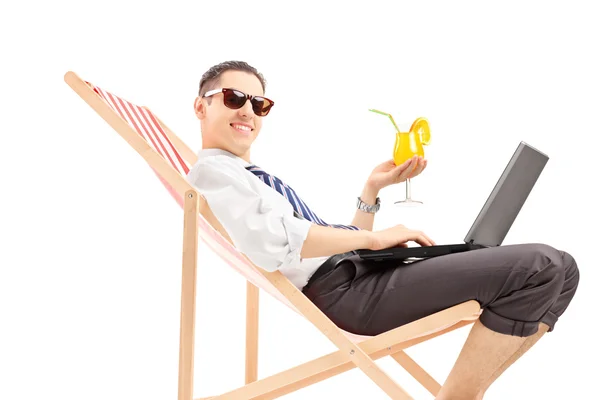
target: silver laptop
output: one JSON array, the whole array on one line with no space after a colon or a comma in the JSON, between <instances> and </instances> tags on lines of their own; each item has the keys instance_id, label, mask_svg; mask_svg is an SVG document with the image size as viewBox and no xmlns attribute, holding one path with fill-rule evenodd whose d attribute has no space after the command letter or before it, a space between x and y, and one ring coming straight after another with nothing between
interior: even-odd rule
<instances>
[{"instance_id":1,"label":"silver laptop","mask_svg":"<svg viewBox=\"0 0 600 400\"><path fill-rule=\"evenodd\" d=\"M395 247L379 250L360 249L355 252L363 259L378 260L396 259L401 260L416 260L501 245L547 162L550 157L524 142L521 141L464 239L464 243L430 246L404 247Z\"/></svg>"}]
</instances>

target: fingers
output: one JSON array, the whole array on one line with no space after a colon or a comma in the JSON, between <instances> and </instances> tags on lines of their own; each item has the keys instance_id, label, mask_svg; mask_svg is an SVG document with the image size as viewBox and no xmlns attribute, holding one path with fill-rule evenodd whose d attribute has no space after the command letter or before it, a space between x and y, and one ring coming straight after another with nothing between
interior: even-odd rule
<instances>
[{"instance_id":1,"label":"fingers","mask_svg":"<svg viewBox=\"0 0 600 400\"><path fill-rule=\"evenodd\" d=\"M417 164L408 177L412 178L420 174L426 168L427 164L427 160L419 156Z\"/></svg>"},{"instance_id":2,"label":"fingers","mask_svg":"<svg viewBox=\"0 0 600 400\"><path fill-rule=\"evenodd\" d=\"M422 172L426 167L428 163L426 159L420 156L414 156L407 160L402 164L399 165L394 168L393 171L397 176L401 176L401 175L406 173L411 174L410 177L415 176Z\"/></svg>"},{"instance_id":3,"label":"fingers","mask_svg":"<svg viewBox=\"0 0 600 400\"><path fill-rule=\"evenodd\" d=\"M436 245L434 241L422 231L410 229L407 228L403 225L399 224L394 227L389 228L383 232L388 232L394 234L390 238L395 237L394 243L385 246L409 247L408 246L407 242L413 241L422 246L432 246Z\"/></svg>"},{"instance_id":4,"label":"fingers","mask_svg":"<svg viewBox=\"0 0 600 400\"><path fill-rule=\"evenodd\" d=\"M395 167L396 172L400 172L405 170L408 169L411 164L413 164L414 161L417 156L414 156L407 160L403 163Z\"/></svg>"},{"instance_id":5,"label":"fingers","mask_svg":"<svg viewBox=\"0 0 600 400\"><path fill-rule=\"evenodd\" d=\"M415 238L415 242L424 247L432 246L431 242L426 238L427 237L422 235Z\"/></svg>"},{"instance_id":6,"label":"fingers","mask_svg":"<svg viewBox=\"0 0 600 400\"><path fill-rule=\"evenodd\" d=\"M434 246L435 242L425 234L424 233L419 231L415 231L415 236L414 241L416 242L422 246Z\"/></svg>"},{"instance_id":7,"label":"fingers","mask_svg":"<svg viewBox=\"0 0 600 400\"><path fill-rule=\"evenodd\" d=\"M426 160L423 158L421 158L417 166L413 172L413 173L411 176L411 178L420 174L427 166L427 160Z\"/></svg>"},{"instance_id":8,"label":"fingers","mask_svg":"<svg viewBox=\"0 0 600 400\"><path fill-rule=\"evenodd\" d=\"M436 244L430 237L424 234L423 235L427 240L430 244L430 246L435 246Z\"/></svg>"},{"instance_id":9,"label":"fingers","mask_svg":"<svg viewBox=\"0 0 600 400\"><path fill-rule=\"evenodd\" d=\"M405 180L410 177L413 172L418 165L419 161L419 157L415 156L408 160L404 163L399 166L398 169L399 174L397 176L397 181L401 182Z\"/></svg>"}]
</instances>

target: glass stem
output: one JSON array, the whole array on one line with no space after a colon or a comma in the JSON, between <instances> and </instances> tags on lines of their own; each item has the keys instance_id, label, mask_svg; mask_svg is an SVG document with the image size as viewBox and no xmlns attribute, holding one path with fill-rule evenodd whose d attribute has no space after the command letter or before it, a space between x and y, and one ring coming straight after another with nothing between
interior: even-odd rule
<instances>
[{"instance_id":1,"label":"glass stem","mask_svg":"<svg viewBox=\"0 0 600 400\"><path fill-rule=\"evenodd\" d=\"M406 198L407 200L411 200L411 191L410 182L410 178L407 178L405 184L406 182Z\"/></svg>"}]
</instances>

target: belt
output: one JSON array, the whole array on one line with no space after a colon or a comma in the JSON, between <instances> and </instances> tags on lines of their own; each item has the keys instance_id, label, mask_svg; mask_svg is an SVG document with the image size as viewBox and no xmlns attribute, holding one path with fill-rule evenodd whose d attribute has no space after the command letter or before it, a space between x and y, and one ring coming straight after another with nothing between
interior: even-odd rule
<instances>
[{"instance_id":1,"label":"belt","mask_svg":"<svg viewBox=\"0 0 600 400\"><path fill-rule=\"evenodd\" d=\"M329 272L335 269L339 263L341 261L353 255L358 254L354 251L344 253L336 254L332 256L325 260L313 274L303 289L303 290L307 289L311 285L320 278Z\"/></svg>"}]
</instances>

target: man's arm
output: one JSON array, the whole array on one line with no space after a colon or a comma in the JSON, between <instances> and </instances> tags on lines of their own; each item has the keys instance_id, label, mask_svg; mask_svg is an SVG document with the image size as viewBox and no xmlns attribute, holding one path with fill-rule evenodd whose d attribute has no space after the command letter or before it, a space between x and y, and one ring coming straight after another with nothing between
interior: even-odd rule
<instances>
[{"instance_id":1,"label":"man's arm","mask_svg":"<svg viewBox=\"0 0 600 400\"><path fill-rule=\"evenodd\" d=\"M323 257L346 252L358 249L369 249L373 247L373 232L366 230L359 231L335 228L331 227L312 224L302 247L300 255L303 258Z\"/></svg>"},{"instance_id":2,"label":"man's arm","mask_svg":"<svg viewBox=\"0 0 600 400\"><path fill-rule=\"evenodd\" d=\"M194 165L187 178L206 199L212 211L228 233L237 249L248 256L256 265L268 271L272 271L299 263L304 258L325 257L358 249L376 249L391 246L403 240L412 240L409 231L404 228L397 233L391 232L383 235L366 230L349 230L317 225L307 220L294 217L292 205L279 194L270 195L264 192L262 182L256 185L247 180L246 174L242 167L227 157L215 158ZM369 193L365 192L363 199L367 201Z\"/></svg>"},{"instance_id":3,"label":"man's arm","mask_svg":"<svg viewBox=\"0 0 600 400\"><path fill-rule=\"evenodd\" d=\"M378 250L398 246L406 246L406 242L413 241L423 246L430 246L435 245L434 241L421 231L409 229L401 225L397 225L375 232L364 230L360 231L348 230L320 226L313 224L310 228L301 250L301 257L312 257L327 256L346 252L351 250L364 249Z\"/></svg>"},{"instance_id":4,"label":"man's arm","mask_svg":"<svg viewBox=\"0 0 600 400\"><path fill-rule=\"evenodd\" d=\"M417 176L423 171L427 164L424 159L415 156L397 167L393 159L387 160L376 167L369 176L361 194L362 201L370 205L374 205L378 194L381 189L393 184L404 182L407 178ZM366 230L373 231L374 214L367 213L357 209L354 219L351 224Z\"/></svg>"},{"instance_id":5,"label":"man's arm","mask_svg":"<svg viewBox=\"0 0 600 400\"><path fill-rule=\"evenodd\" d=\"M357 209L353 220L351 224L360 228L368 231L372 231L374 222L374 214L365 212ZM360 197L361 197L362 201L370 205L374 205L379 191L371 182L367 182L364 187Z\"/></svg>"}]
</instances>

